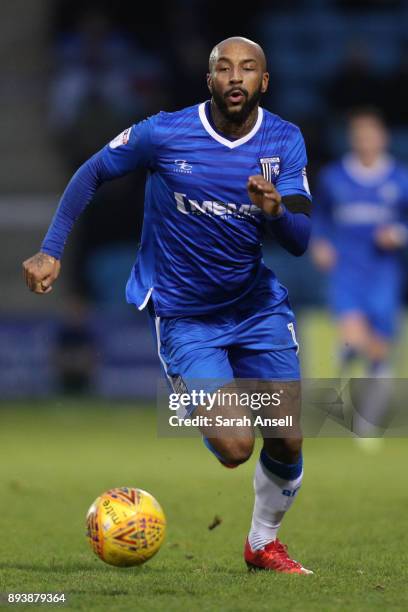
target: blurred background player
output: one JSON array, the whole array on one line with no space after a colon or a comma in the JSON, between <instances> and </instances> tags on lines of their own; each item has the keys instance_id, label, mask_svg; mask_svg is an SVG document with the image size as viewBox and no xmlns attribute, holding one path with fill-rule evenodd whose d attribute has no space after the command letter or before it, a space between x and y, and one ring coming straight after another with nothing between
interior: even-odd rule
<instances>
[{"instance_id":1,"label":"blurred background player","mask_svg":"<svg viewBox=\"0 0 408 612\"><path fill-rule=\"evenodd\" d=\"M374 109L366 108L353 111L348 118L348 135L350 150L341 159L330 164L320 172L316 192L316 213L311 253L317 267L328 274L328 299L329 307L337 322L340 345L340 371L342 376L351 374L349 367L356 358L364 359L368 378L385 379L390 376L389 358L398 323L401 300L403 274L401 252L407 243L408 170L388 153L389 136L380 113ZM377 384L369 384L359 398L358 410L353 419L353 431L359 435L368 437L376 431L373 425L382 426L387 408L390 389L389 382L378 380Z\"/></svg>"}]
</instances>

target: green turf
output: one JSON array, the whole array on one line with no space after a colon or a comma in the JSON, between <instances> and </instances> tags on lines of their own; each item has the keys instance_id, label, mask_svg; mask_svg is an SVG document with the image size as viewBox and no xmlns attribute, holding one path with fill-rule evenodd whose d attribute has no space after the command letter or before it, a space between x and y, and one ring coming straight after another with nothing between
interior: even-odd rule
<instances>
[{"instance_id":1,"label":"green turf","mask_svg":"<svg viewBox=\"0 0 408 612\"><path fill-rule=\"evenodd\" d=\"M237 470L224 470L197 439L156 439L154 412L103 405L65 402L44 407L37 405L0 408L1 483L1 524L0 591L65 592L69 602L65 609L188 612L290 611L403 610L408 608L407 581L407 441L389 438L379 455L363 455L349 439L306 440L305 448L305 480L303 489L285 521L280 534L294 556L316 572L313 577L247 573L241 554L251 515L252 499L252 475L256 458ZM148 489L162 503L168 518L168 538L157 556L141 568L122 569L109 567L94 556L85 538L84 518L89 505L100 492L123 484ZM223 522L211 532L208 527L216 514Z\"/></svg>"},{"instance_id":2,"label":"green turf","mask_svg":"<svg viewBox=\"0 0 408 612\"><path fill-rule=\"evenodd\" d=\"M298 331L300 342L300 353L303 376L311 378L334 378L338 376L338 355L339 351L338 338L332 319L325 310L315 309L301 311L298 317ZM394 347L391 354L391 363L393 374L396 378L408 378L408 316L406 312L400 320L400 326ZM361 362L354 365L348 376L363 377L367 375L365 364Z\"/></svg>"}]
</instances>

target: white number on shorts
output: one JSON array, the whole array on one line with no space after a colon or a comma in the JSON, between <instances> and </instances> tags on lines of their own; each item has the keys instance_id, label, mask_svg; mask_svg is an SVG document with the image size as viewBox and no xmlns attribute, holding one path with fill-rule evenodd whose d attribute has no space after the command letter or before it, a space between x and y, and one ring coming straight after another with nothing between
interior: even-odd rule
<instances>
[{"instance_id":1,"label":"white number on shorts","mask_svg":"<svg viewBox=\"0 0 408 612\"><path fill-rule=\"evenodd\" d=\"M297 354L299 350L299 344L296 338L296 334L294 324L293 322L287 324L287 328L288 328L291 334L293 341L295 344L297 348L296 351Z\"/></svg>"}]
</instances>

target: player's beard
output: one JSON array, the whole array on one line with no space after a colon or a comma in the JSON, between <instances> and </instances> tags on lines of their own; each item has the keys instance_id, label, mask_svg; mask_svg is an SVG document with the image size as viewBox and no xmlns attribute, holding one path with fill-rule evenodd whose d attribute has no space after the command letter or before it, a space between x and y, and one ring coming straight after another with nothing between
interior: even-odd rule
<instances>
[{"instance_id":1,"label":"player's beard","mask_svg":"<svg viewBox=\"0 0 408 612\"><path fill-rule=\"evenodd\" d=\"M223 95L214 88L212 92L212 96L215 103L219 110L226 119L232 123L236 124L240 124L244 123L254 109L259 103L262 96L262 84L260 84L259 88L253 93L251 97L248 97L248 93L246 89L240 87L230 88L230 90ZM238 88L245 95L245 100L240 110L238 111L229 108L226 102L226 98L230 91Z\"/></svg>"}]
</instances>

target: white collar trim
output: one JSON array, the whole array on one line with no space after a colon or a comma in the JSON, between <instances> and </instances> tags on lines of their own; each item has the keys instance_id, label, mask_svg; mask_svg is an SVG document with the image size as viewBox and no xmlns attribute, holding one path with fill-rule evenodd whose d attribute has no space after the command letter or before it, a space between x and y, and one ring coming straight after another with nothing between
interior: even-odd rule
<instances>
[{"instance_id":1,"label":"white collar trim","mask_svg":"<svg viewBox=\"0 0 408 612\"><path fill-rule=\"evenodd\" d=\"M343 158L343 165L349 176L357 182L363 185L374 185L383 181L388 176L395 165L395 162L389 154L383 154L372 167L364 167L356 155L352 153L348 153Z\"/></svg>"},{"instance_id":2,"label":"white collar trim","mask_svg":"<svg viewBox=\"0 0 408 612\"><path fill-rule=\"evenodd\" d=\"M250 132L241 138L231 141L225 138L215 131L209 122L206 115L205 106L206 102L204 102L199 105L199 116L203 126L210 136L212 136L215 140L231 149L235 148L249 141L258 131L262 123L263 117L263 109L260 107L258 107L258 117L256 122L254 126Z\"/></svg>"}]
</instances>

